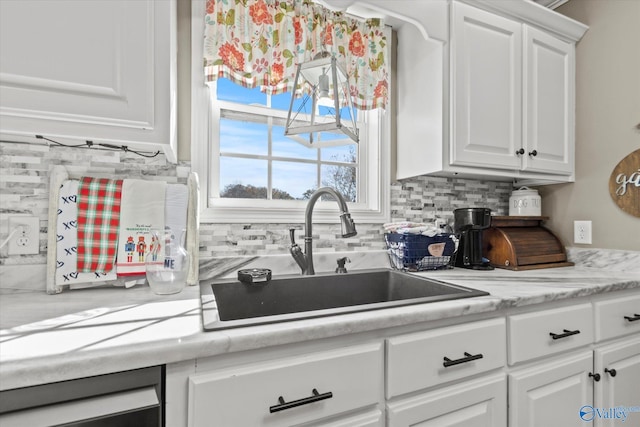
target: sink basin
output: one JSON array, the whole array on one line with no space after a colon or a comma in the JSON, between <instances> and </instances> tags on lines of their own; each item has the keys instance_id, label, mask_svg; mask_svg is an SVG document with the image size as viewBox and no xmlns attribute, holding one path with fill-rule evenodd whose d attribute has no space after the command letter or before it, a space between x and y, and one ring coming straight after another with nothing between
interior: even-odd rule
<instances>
[{"instance_id":1,"label":"sink basin","mask_svg":"<svg viewBox=\"0 0 640 427\"><path fill-rule=\"evenodd\" d=\"M320 274L312 276L285 276L275 277L268 282L248 284L233 279L204 281L200 284L204 330L215 330L335 315L363 311L489 295L487 292L476 290L394 270L380 269L351 272L344 274Z\"/></svg>"}]
</instances>

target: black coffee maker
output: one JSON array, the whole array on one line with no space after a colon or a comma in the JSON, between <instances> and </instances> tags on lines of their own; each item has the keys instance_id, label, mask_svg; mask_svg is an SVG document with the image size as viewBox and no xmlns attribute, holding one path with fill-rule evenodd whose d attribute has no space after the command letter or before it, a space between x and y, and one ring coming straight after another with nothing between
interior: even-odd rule
<instances>
[{"instance_id":1,"label":"black coffee maker","mask_svg":"<svg viewBox=\"0 0 640 427\"><path fill-rule=\"evenodd\" d=\"M483 258L482 253L482 236L483 230L489 228L491 221L491 210L487 208L462 208L454 210L454 232L458 235L459 239L458 249L455 255L455 266L471 269L482 270L492 270L493 268L487 259Z\"/></svg>"}]
</instances>

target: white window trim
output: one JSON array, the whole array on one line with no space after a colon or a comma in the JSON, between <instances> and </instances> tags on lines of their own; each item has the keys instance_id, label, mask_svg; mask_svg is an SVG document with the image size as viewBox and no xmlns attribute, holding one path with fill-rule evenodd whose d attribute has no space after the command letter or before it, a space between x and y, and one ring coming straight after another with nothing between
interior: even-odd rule
<instances>
[{"instance_id":1,"label":"white window trim","mask_svg":"<svg viewBox=\"0 0 640 427\"><path fill-rule=\"evenodd\" d=\"M212 134L217 126L218 117L212 117L212 112L209 91L203 80L202 64L205 0L192 0L191 39L191 169L198 174L200 189L200 223L297 223L304 222L304 213L307 201L282 201L247 199L216 199L215 206L210 206L209 197L212 179L208 171L209 161L213 158L210 143ZM365 150L366 161L360 161L360 168L367 168L368 184L363 197L366 203L348 203L349 209L355 222L366 223L382 223L390 221L390 124L389 110L379 115L372 114L373 120L369 120L369 129L377 129L381 138L379 146ZM313 213L313 221L319 223L336 223L338 210L337 204L331 201L317 203ZM363 141L370 130L364 128ZM370 170L370 165L378 165L374 170ZM381 120L374 119L380 116L385 118Z\"/></svg>"}]
</instances>

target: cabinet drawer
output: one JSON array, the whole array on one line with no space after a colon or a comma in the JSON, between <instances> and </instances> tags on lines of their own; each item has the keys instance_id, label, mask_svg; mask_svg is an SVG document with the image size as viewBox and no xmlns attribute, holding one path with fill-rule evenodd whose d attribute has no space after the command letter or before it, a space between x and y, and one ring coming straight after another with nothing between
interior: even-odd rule
<instances>
[{"instance_id":1,"label":"cabinet drawer","mask_svg":"<svg viewBox=\"0 0 640 427\"><path fill-rule=\"evenodd\" d=\"M505 364L506 344L505 320L501 318L448 327L391 338L387 340L387 356L388 360L386 396L390 398L406 393L426 388L500 367Z\"/></svg>"},{"instance_id":2,"label":"cabinet drawer","mask_svg":"<svg viewBox=\"0 0 640 427\"><path fill-rule=\"evenodd\" d=\"M189 378L189 401L188 418L190 427L208 426L287 426L308 422L377 403L382 389L383 372L382 343L378 343L313 354L298 356L194 375Z\"/></svg>"},{"instance_id":3,"label":"cabinet drawer","mask_svg":"<svg viewBox=\"0 0 640 427\"><path fill-rule=\"evenodd\" d=\"M595 323L596 341L600 341L624 335L635 332L640 332L640 295L600 301L594 303L595 313Z\"/></svg>"},{"instance_id":4,"label":"cabinet drawer","mask_svg":"<svg viewBox=\"0 0 640 427\"><path fill-rule=\"evenodd\" d=\"M512 364L535 358L552 354L586 345L593 342L593 321L591 304L586 303L574 306L510 316L509 321L510 330L509 337L509 362Z\"/></svg>"},{"instance_id":5,"label":"cabinet drawer","mask_svg":"<svg viewBox=\"0 0 640 427\"><path fill-rule=\"evenodd\" d=\"M441 388L435 391L414 396L387 404L387 415L390 426L398 427L411 426L435 426L442 427L465 426L480 426L503 427L507 425L507 383L505 374L501 373L462 383L454 386Z\"/></svg>"},{"instance_id":6,"label":"cabinet drawer","mask_svg":"<svg viewBox=\"0 0 640 427\"><path fill-rule=\"evenodd\" d=\"M375 409L374 411L370 411L364 414L360 414L352 417L340 418L334 421L323 421L319 423L305 424L305 427L385 427L383 412L379 409Z\"/></svg>"}]
</instances>

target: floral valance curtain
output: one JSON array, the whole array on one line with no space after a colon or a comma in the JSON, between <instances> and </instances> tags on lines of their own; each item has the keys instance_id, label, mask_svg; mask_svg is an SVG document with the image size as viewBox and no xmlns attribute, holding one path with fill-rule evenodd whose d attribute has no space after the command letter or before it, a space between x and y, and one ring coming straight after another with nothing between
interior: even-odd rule
<instances>
[{"instance_id":1,"label":"floral valance curtain","mask_svg":"<svg viewBox=\"0 0 640 427\"><path fill-rule=\"evenodd\" d=\"M265 93L276 94L292 91L297 64L313 59L317 53L327 52L336 56L343 63L349 75L352 99L355 107L364 110L383 108L387 105L388 89L387 39L382 23L376 19L361 21L330 10L308 0L207 0L205 22L204 62L206 79L211 82L222 76L247 88L260 87Z\"/></svg>"}]
</instances>

